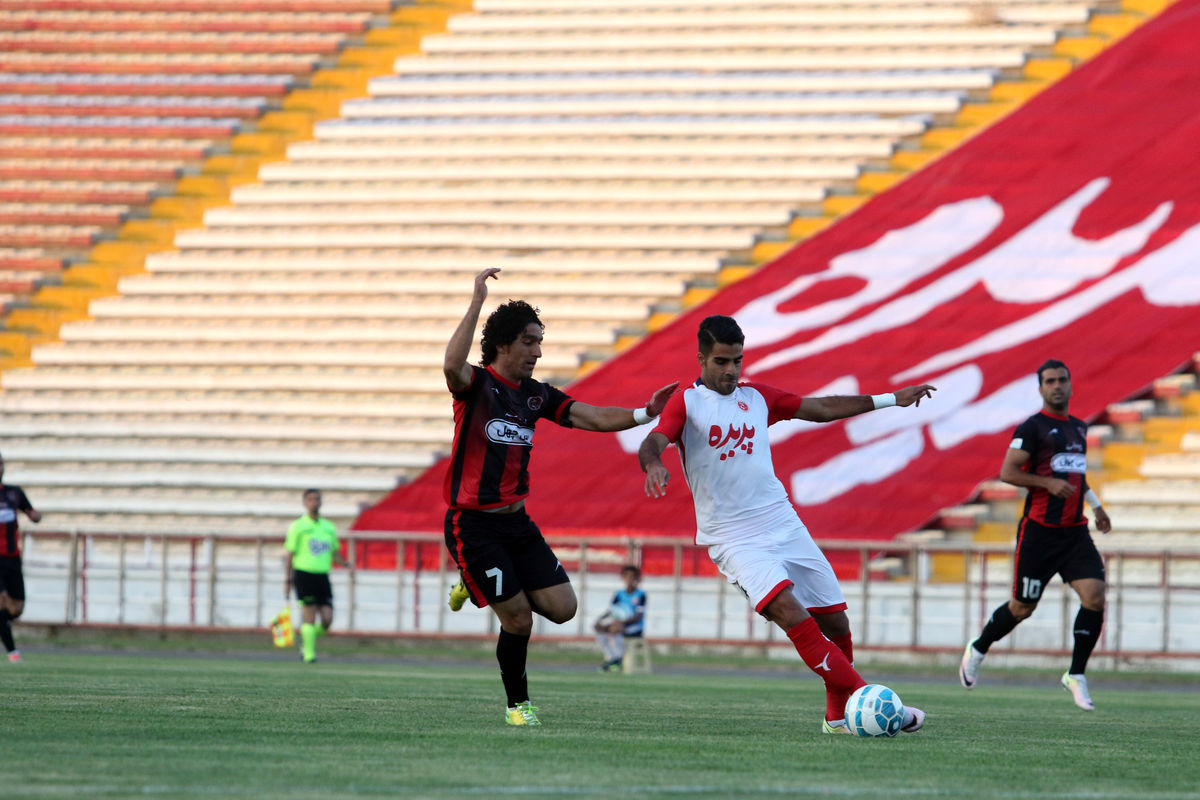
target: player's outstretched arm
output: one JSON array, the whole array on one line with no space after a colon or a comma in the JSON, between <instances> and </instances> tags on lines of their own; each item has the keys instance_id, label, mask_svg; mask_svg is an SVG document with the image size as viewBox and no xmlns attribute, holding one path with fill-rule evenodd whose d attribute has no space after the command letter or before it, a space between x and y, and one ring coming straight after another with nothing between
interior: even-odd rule
<instances>
[{"instance_id":1,"label":"player's outstretched arm","mask_svg":"<svg viewBox=\"0 0 1200 800\"><path fill-rule=\"evenodd\" d=\"M660 458L670 442L664 434L652 431L646 438L639 447L638 456L640 465L646 476L644 486L646 495L651 498L665 496L670 474Z\"/></svg>"},{"instance_id":2,"label":"player's outstretched arm","mask_svg":"<svg viewBox=\"0 0 1200 800\"><path fill-rule=\"evenodd\" d=\"M657 390L644 408L632 409L614 406L606 407L599 407L576 401L570 407L570 417L573 427L584 430L607 432L626 430L646 423L660 415L668 400L678 387L680 382L676 381Z\"/></svg>"},{"instance_id":3,"label":"player's outstretched arm","mask_svg":"<svg viewBox=\"0 0 1200 800\"><path fill-rule=\"evenodd\" d=\"M915 405L919 406L921 400L932 396L937 387L926 384L905 387L890 394L871 396L867 395L847 396L805 397L793 418L817 422L827 422L850 417L893 405L904 407Z\"/></svg>"},{"instance_id":4,"label":"player's outstretched arm","mask_svg":"<svg viewBox=\"0 0 1200 800\"><path fill-rule=\"evenodd\" d=\"M467 361L470 351L475 330L483 304L488 294L487 279L496 277L501 270L497 268L490 268L482 271L475 278L473 295L467 311L449 340L444 359L444 372L448 387L454 391L460 391L467 388L471 384L472 370Z\"/></svg>"}]
</instances>

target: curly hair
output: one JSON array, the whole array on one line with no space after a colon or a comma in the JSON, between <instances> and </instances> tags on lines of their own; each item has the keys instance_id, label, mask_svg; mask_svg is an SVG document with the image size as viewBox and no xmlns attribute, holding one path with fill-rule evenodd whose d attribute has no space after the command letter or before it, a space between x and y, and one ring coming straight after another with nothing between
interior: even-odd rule
<instances>
[{"instance_id":1,"label":"curly hair","mask_svg":"<svg viewBox=\"0 0 1200 800\"><path fill-rule=\"evenodd\" d=\"M530 323L535 323L544 330L544 325L538 316L539 310L522 300L511 300L501 305L489 315L484 325L481 338L482 357L480 364L485 367L494 362L498 353L497 347L512 344Z\"/></svg>"}]
</instances>

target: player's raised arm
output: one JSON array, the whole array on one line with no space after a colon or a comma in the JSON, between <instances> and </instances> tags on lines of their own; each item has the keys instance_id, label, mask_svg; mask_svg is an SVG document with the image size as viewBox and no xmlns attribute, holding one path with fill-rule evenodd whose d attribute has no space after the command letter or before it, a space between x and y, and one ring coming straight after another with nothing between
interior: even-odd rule
<instances>
[{"instance_id":1,"label":"player's raised arm","mask_svg":"<svg viewBox=\"0 0 1200 800\"><path fill-rule=\"evenodd\" d=\"M467 388L471 382L472 371L468 361L474 333L483 304L488 294L487 279L496 277L501 270L497 268L488 268L479 273L475 278L473 295L467 311L452 335L446 349L443 368L448 387L453 391L460 391Z\"/></svg>"},{"instance_id":2,"label":"player's raised arm","mask_svg":"<svg viewBox=\"0 0 1200 800\"><path fill-rule=\"evenodd\" d=\"M671 396L680 385L677 381L658 389L644 408L630 409L616 406L599 407L576 401L570 408L570 415L572 426L582 430L611 432L624 430L644 424L659 416Z\"/></svg>"},{"instance_id":3,"label":"player's raised arm","mask_svg":"<svg viewBox=\"0 0 1200 800\"><path fill-rule=\"evenodd\" d=\"M850 417L887 407L894 406L906 407L912 405L919 406L921 399L930 398L937 387L927 384L903 387L893 393L874 395L805 397L793 418L817 422L827 422Z\"/></svg>"}]
</instances>

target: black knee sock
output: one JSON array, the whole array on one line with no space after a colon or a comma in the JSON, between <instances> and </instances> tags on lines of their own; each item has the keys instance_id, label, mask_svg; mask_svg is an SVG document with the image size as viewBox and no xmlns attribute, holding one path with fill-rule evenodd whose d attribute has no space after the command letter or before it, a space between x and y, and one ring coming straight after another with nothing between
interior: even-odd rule
<instances>
[{"instance_id":1,"label":"black knee sock","mask_svg":"<svg viewBox=\"0 0 1200 800\"><path fill-rule=\"evenodd\" d=\"M13 652L16 648L12 632L11 623L11 615L8 609L0 609L0 639L8 652Z\"/></svg>"},{"instance_id":2,"label":"black knee sock","mask_svg":"<svg viewBox=\"0 0 1200 800\"><path fill-rule=\"evenodd\" d=\"M1017 619L1013 616L1007 602L996 608L990 620L985 625L979 637L974 643L975 649L985 654L993 643L1001 639L1014 629L1018 623Z\"/></svg>"},{"instance_id":3,"label":"black knee sock","mask_svg":"<svg viewBox=\"0 0 1200 800\"><path fill-rule=\"evenodd\" d=\"M1091 654L1099 640L1105 613L1101 610L1092 610L1081 607L1075 619L1073 630L1074 634L1074 647L1072 660L1069 672L1073 674L1083 674Z\"/></svg>"},{"instance_id":4,"label":"black knee sock","mask_svg":"<svg viewBox=\"0 0 1200 800\"><path fill-rule=\"evenodd\" d=\"M510 633L501 629L499 636L496 651L509 708L529 700L527 685L526 665L529 637Z\"/></svg>"}]
</instances>

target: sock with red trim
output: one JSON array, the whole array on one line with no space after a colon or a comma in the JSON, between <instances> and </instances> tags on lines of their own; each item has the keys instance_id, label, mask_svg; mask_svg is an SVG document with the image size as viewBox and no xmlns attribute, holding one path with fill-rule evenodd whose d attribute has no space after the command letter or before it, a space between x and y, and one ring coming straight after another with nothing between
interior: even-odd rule
<instances>
[{"instance_id":1,"label":"sock with red trim","mask_svg":"<svg viewBox=\"0 0 1200 800\"><path fill-rule=\"evenodd\" d=\"M866 683L849 662L841 650L822 634L815 620L810 617L787 631L788 637L807 666L826 682L826 719L830 721L843 719L845 702L854 691Z\"/></svg>"}]
</instances>

